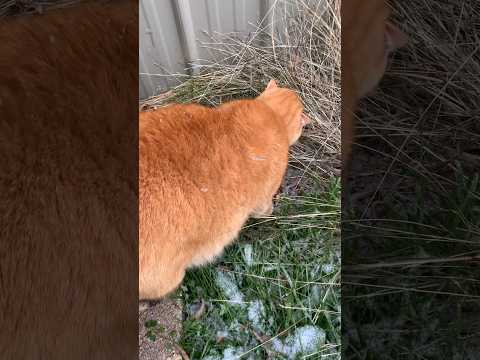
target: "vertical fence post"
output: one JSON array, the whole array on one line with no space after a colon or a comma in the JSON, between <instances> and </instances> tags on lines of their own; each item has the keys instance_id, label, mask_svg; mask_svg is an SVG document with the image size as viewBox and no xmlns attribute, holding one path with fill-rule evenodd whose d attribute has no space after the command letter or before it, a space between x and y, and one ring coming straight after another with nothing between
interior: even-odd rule
<instances>
[{"instance_id":1,"label":"vertical fence post","mask_svg":"<svg viewBox=\"0 0 480 360\"><path fill-rule=\"evenodd\" d=\"M190 67L189 71L191 75L195 74L198 70L196 67L190 68L193 63L199 58L195 32L192 13L190 5L189 0L173 0L173 3L176 14L179 27L179 32L181 35L182 40L182 44L184 51L187 64L186 65Z\"/></svg>"}]
</instances>

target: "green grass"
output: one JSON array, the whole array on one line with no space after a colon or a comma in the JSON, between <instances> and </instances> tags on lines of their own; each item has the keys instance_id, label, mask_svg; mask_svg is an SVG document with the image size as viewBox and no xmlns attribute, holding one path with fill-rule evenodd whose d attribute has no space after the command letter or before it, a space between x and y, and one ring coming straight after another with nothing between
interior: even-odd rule
<instances>
[{"instance_id":1,"label":"green grass","mask_svg":"<svg viewBox=\"0 0 480 360\"><path fill-rule=\"evenodd\" d=\"M456 188L444 194L428 183L420 182L416 193L417 199L414 207L392 207L385 215L384 220L352 221L344 232L349 238L343 239L344 258L343 325L351 334L345 338L348 358L361 359L475 359L479 349L477 344L480 337L480 270L478 266L480 259L480 188L477 175L470 177L459 175ZM435 205L424 203L426 197L435 198Z\"/></svg>"},{"instance_id":2,"label":"green grass","mask_svg":"<svg viewBox=\"0 0 480 360\"><path fill-rule=\"evenodd\" d=\"M302 326L312 325L322 329L326 335L326 343L310 353L308 359L319 359L321 355L332 354L328 358L334 359L339 358L340 330L340 268L339 203L340 191L338 179L332 179L325 190L314 191L292 198L281 198L273 217L253 221L247 224L238 241L227 249L224 255L217 263L188 272L182 287L186 308L202 300L207 304L207 310L200 319L186 318L181 345L192 359L201 359L208 356L222 355L226 348L239 347L244 359L263 359L270 355L277 359L285 358L271 350L268 340L277 337L281 340ZM243 296L243 304L231 303L222 289L217 285L215 280L219 273L223 273L234 281ZM248 316L248 309L253 301L261 301L265 310L262 325L252 324ZM252 247L252 263L248 264L245 259L245 248ZM217 336L220 331L228 331L229 336L222 340Z\"/></svg>"}]
</instances>

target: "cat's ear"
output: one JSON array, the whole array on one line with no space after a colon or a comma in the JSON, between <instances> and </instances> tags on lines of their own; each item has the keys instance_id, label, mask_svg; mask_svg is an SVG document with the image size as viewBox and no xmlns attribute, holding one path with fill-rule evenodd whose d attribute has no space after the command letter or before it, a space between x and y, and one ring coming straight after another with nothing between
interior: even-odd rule
<instances>
[{"instance_id":1,"label":"cat's ear","mask_svg":"<svg viewBox=\"0 0 480 360\"><path fill-rule=\"evenodd\" d=\"M396 26L390 22L387 21L386 24L385 34L386 48L387 52L391 52L404 46L408 43L408 36Z\"/></svg>"},{"instance_id":2,"label":"cat's ear","mask_svg":"<svg viewBox=\"0 0 480 360\"><path fill-rule=\"evenodd\" d=\"M271 79L268 84L265 90L273 89L278 87L276 81L273 79Z\"/></svg>"}]
</instances>

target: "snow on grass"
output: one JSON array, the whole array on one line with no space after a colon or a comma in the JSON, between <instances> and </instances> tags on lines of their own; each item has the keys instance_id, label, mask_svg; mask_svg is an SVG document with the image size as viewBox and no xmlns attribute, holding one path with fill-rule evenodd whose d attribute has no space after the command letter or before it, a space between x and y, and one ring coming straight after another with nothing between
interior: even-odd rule
<instances>
[{"instance_id":1,"label":"snow on grass","mask_svg":"<svg viewBox=\"0 0 480 360\"><path fill-rule=\"evenodd\" d=\"M238 306L245 307L244 300L244 296L239 289L236 283L233 275L225 273L221 271L217 271L215 279L215 282L218 287L222 289L223 292L228 299L230 303L240 305Z\"/></svg>"},{"instance_id":2,"label":"snow on grass","mask_svg":"<svg viewBox=\"0 0 480 360\"><path fill-rule=\"evenodd\" d=\"M309 301L310 299L310 304L311 306L315 306L320 304L322 300L323 291L322 287L318 285L314 285L311 289L310 296Z\"/></svg>"},{"instance_id":3,"label":"snow on grass","mask_svg":"<svg viewBox=\"0 0 480 360\"><path fill-rule=\"evenodd\" d=\"M202 359L204 360L237 360L241 358L241 355L245 353L245 349L241 347L229 347L225 349L223 353L223 358L221 355L215 356L209 356ZM253 359L252 355L247 358L243 357L242 359L250 360L254 360Z\"/></svg>"},{"instance_id":4,"label":"snow on grass","mask_svg":"<svg viewBox=\"0 0 480 360\"><path fill-rule=\"evenodd\" d=\"M265 332L265 316L266 318L265 308L261 300L256 300L252 302L251 302L248 309L248 318L252 325L255 330L259 330L260 331Z\"/></svg>"},{"instance_id":5,"label":"snow on grass","mask_svg":"<svg viewBox=\"0 0 480 360\"><path fill-rule=\"evenodd\" d=\"M253 263L253 248L251 244L246 244L243 249L243 258L247 266L251 266Z\"/></svg>"},{"instance_id":6,"label":"snow on grass","mask_svg":"<svg viewBox=\"0 0 480 360\"><path fill-rule=\"evenodd\" d=\"M219 339L224 339L229 337L230 335L229 331L227 330L218 330L216 334L216 337Z\"/></svg>"},{"instance_id":7,"label":"snow on grass","mask_svg":"<svg viewBox=\"0 0 480 360\"><path fill-rule=\"evenodd\" d=\"M219 356L206 356L208 357L204 357L203 360L221 360L223 359Z\"/></svg>"},{"instance_id":8,"label":"snow on grass","mask_svg":"<svg viewBox=\"0 0 480 360\"><path fill-rule=\"evenodd\" d=\"M321 268L322 268L322 272L326 273L324 274L329 274L333 272L335 269L335 268L334 264L323 264Z\"/></svg>"},{"instance_id":9,"label":"snow on grass","mask_svg":"<svg viewBox=\"0 0 480 360\"><path fill-rule=\"evenodd\" d=\"M240 357L245 351L243 348L237 347L231 347L225 349L223 355L223 359L221 360L238 360Z\"/></svg>"},{"instance_id":10,"label":"snow on grass","mask_svg":"<svg viewBox=\"0 0 480 360\"><path fill-rule=\"evenodd\" d=\"M272 348L276 351L285 355L289 359L295 359L295 357L302 354L307 355L313 353L318 350L320 346L324 345L326 337L325 332L319 328L311 325L307 325L296 329L294 333L290 335L283 341L277 338L272 341Z\"/></svg>"}]
</instances>

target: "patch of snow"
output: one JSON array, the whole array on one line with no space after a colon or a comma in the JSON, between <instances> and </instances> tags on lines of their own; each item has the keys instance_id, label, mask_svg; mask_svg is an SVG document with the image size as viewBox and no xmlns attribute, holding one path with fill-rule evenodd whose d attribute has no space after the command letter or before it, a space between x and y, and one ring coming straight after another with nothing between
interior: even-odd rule
<instances>
[{"instance_id":1,"label":"patch of snow","mask_svg":"<svg viewBox=\"0 0 480 360\"><path fill-rule=\"evenodd\" d=\"M191 303L186 305L186 313L187 313L189 317L195 316L197 314L201 315L205 312L205 307L208 305L202 302L197 301L193 303ZM201 314L199 314L199 312L201 312L203 313ZM202 307L203 307L203 311L202 311Z\"/></svg>"},{"instance_id":2,"label":"patch of snow","mask_svg":"<svg viewBox=\"0 0 480 360\"><path fill-rule=\"evenodd\" d=\"M245 307L244 300L244 295L240 291L236 283L233 275L219 271L218 270L215 278L215 282L218 287L221 288L225 295L232 304L237 304L242 307Z\"/></svg>"},{"instance_id":3,"label":"patch of snow","mask_svg":"<svg viewBox=\"0 0 480 360\"><path fill-rule=\"evenodd\" d=\"M324 345L326 336L324 331L316 326L308 325L296 329L294 333L290 335L283 341L277 338L272 341L272 348L276 351L285 355L289 359L295 359L295 357L302 354L307 355L311 354L318 350L320 346Z\"/></svg>"},{"instance_id":4,"label":"patch of snow","mask_svg":"<svg viewBox=\"0 0 480 360\"><path fill-rule=\"evenodd\" d=\"M203 360L221 360L223 359L219 356L211 356L213 355L205 357L204 356Z\"/></svg>"},{"instance_id":5,"label":"patch of snow","mask_svg":"<svg viewBox=\"0 0 480 360\"><path fill-rule=\"evenodd\" d=\"M247 266L251 266L253 263L253 248L251 244L246 244L243 249L243 258Z\"/></svg>"},{"instance_id":6,"label":"patch of snow","mask_svg":"<svg viewBox=\"0 0 480 360\"><path fill-rule=\"evenodd\" d=\"M319 285L313 285L310 292L310 305L313 306L320 304L322 300L322 287Z\"/></svg>"},{"instance_id":7,"label":"patch of snow","mask_svg":"<svg viewBox=\"0 0 480 360\"><path fill-rule=\"evenodd\" d=\"M318 264L314 266L313 267L310 272L310 276L313 278L315 278L320 274L321 270L321 265L318 265Z\"/></svg>"},{"instance_id":8,"label":"patch of snow","mask_svg":"<svg viewBox=\"0 0 480 360\"><path fill-rule=\"evenodd\" d=\"M269 266L263 267L263 272L267 272L274 271L278 269L278 266L274 266L270 265Z\"/></svg>"},{"instance_id":9,"label":"patch of snow","mask_svg":"<svg viewBox=\"0 0 480 360\"><path fill-rule=\"evenodd\" d=\"M223 359L221 360L236 360L240 359L240 355L241 355L246 351L242 348L238 347L230 347L225 349L223 355Z\"/></svg>"},{"instance_id":10,"label":"patch of snow","mask_svg":"<svg viewBox=\"0 0 480 360\"><path fill-rule=\"evenodd\" d=\"M251 302L248 309L248 318L252 325L255 329L264 332L264 322L266 316L265 311L265 309L263 304L260 300L256 300L252 302Z\"/></svg>"},{"instance_id":11,"label":"patch of snow","mask_svg":"<svg viewBox=\"0 0 480 360\"><path fill-rule=\"evenodd\" d=\"M233 329L238 329L242 328L240 323L239 323L238 319L235 319L234 321L230 323L230 327L228 328Z\"/></svg>"},{"instance_id":12,"label":"patch of snow","mask_svg":"<svg viewBox=\"0 0 480 360\"><path fill-rule=\"evenodd\" d=\"M216 334L216 338L219 339L223 339L228 338L230 334L228 330L218 330Z\"/></svg>"},{"instance_id":13,"label":"patch of snow","mask_svg":"<svg viewBox=\"0 0 480 360\"><path fill-rule=\"evenodd\" d=\"M323 264L322 267L322 272L326 273L324 274L329 274L333 272L334 270L334 265L332 264Z\"/></svg>"}]
</instances>

